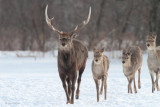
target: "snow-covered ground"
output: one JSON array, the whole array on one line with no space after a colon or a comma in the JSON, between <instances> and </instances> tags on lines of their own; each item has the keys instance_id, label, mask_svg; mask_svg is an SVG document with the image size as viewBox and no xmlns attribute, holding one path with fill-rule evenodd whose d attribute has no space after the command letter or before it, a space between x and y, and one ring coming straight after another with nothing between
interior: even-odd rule
<instances>
[{"instance_id":1,"label":"snow-covered ground","mask_svg":"<svg viewBox=\"0 0 160 107\"><path fill-rule=\"evenodd\" d=\"M0 52L0 107L43 107L72 106L74 105L66 104L66 98L63 87L58 74L57 67L57 60L56 55L51 52L44 54L37 52L32 53L30 52ZM127 94L127 86L128 82L122 71L122 67L121 60L117 58L112 59L115 53L111 52L112 53L104 53L109 56L110 60L110 64L108 80L107 100L104 100L104 96L102 95L98 104L96 101L96 90L94 81L93 81L91 69L92 53L89 54L89 57L87 62L85 71L82 76L82 80L80 90L80 99L78 100L75 99L75 103L74 106L87 106L88 107L99 106L118 107L116 106L124 107L129 106L152 107L150 106L156 107L160 107L160 92L155 91L152 95L151 88L151 81L146 61L147 59L147 54L144 55L143 65L141 75L141 81L142 87L139 91L137 79L138 75L136 76L136 80L138 92L137 94ZM116 56L120 57L120 52L115 52L118 53Z\"/></svg>"}]
</instances>

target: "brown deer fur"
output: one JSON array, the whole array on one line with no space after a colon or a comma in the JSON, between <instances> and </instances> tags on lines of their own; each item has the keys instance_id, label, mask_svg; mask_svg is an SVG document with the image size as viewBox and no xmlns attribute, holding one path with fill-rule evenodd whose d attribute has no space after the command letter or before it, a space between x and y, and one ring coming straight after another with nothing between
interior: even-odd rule
<instances>
[{"instance_id":1,"label":"brown deer fur","mask_svg":"<svg viewBox=\"0 0 160 107\"><path fill-rule=\"evenodd\" d=\"M58 50L58 67L59 75L62 81L64 89L65 89L67 98L67 103L71 103L70 102L70 96L72 91L72 95L71 98L74 98L75 83L77 78L77 71L79 71L78 84L77 90L76 92L76 96L78 100L79 94L79 90L81 79L82 74L85 68L86 62L88 56L88 52L87 49L80 41L76 40L72 40L72 43L70 48L65 50L60 48ZM68 87L68 91L67 93L66 81L67 80ZM73 99L71 99L71 101L73 101ZM72 82L72 87L71 85ZM72 103L74 102L71 102Z\"/></svg>"},{"instance_id":2,"label":"brown deer fur","mask_svg":"<svg viewBox=\"0 0 160 107\"><path fill-rule=\"evenodd\" d=\"M88 51L86 47L79 41L75 39L74 38L74 34L84 27L89 21L90 19L91 11L91 7L89 13L87 20L82 22L81 26L77 26L72 32L68 33L60 31L55 28L54 27L51 23L51 21L54 19L49 19L47 13L48 6L47 4L45 13L46 19L46 21L50 28L59 34L58 52L58 67L59 75L63 85L64 90L66 94L67 99L67 103L75 104L74 103L74 97L75 85L77 78L78 72L79 70L79 75L77 85L76 95L76 99L80 98L79 97L80 88L81 78L83 72L85 68L87 57L88 59Z\"/></svg>"},{"instance_id":3,"label":"brown deer fur","mask_svg":"<svg viewBox=\"0 0 160 107\"><path fill-rule=\"evenodd\" d=\"M150 74L152 83L152 94L155 90L155 84L158 92L159 91L160 91L158 83L158 80L160 76L160 46L156 47L156 36L158 36L154 33L151 34L146 37L146 44L148 53L148 57L147 61ZM154 76L156 75L156 80L154 80Z\"/></svg>"},{"instance_id":4,"label":"brown deer fur","mask_svg":"<svg viewBox=\"0 0 160 107\"><path fill-rule=\"evenodd\" d=\"M95 81L97 93L97 102L99 102L99 81L101 80L102 83L100 93L101 95L103 91L103 87L104 87L104 91L105 93L104 98L106 101L107 89L107 79L109 66L109 62L108 57L103 54L104 49L100 50L97 50L95 47L94 50L94 58L92 62L92 72L94 81Z\"/></svg>"},{"instance_id":5,"label":"brown deer fur","mask_svg":"<svg viewBox=\"0 0 160 107\"><path fill-rule=\"evenodd\" d=\"M142 52L140 48L136 46L134 46L127 49L124 49L122 53L122 57L123 69L124 75L127 77L128 81L128 93L132 93L132 89L131 85L133 80L134 80L134 90L136 94L137 92L137 90L135 80L135 74L138 69L138 86L139 90L141 88L140 75L142 63L143 55L142 57Z\"/></svg>"}]
</instances>

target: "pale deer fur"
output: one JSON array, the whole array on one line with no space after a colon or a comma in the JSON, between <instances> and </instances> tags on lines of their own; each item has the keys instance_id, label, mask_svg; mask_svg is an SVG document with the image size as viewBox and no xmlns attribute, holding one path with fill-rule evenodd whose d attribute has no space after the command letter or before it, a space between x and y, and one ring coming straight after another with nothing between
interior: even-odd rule
<instances>
[{"instance_id":1,"label":"pale deer fur","mask_svg":"<svg viewBox=\"0 0 160 107\"><path fill-rule=\"evenodd\" d=\"M68 33L61 31L57 30L51 23L51 21L54 19L49 19L47 13L48 6L47 4L45 12L46 20L47 23L50 28L59 34L58 52L58 69L60 78L62 82L65 93L66 93L67 103L69 103L73 104L74 102L74 97L75 85L77 78L78 72L79 70L79 75L77 83L76 98L77 99L79 98L80 86L81 81L81 77L86 65L86 61L88 57L88 51L85 45L79 41L74 38L74 34L84 27L89 21L90 19L91 12L91 8L90 8L88 17L86 21L82 21L84 22L79 26L76 26L76 27L72 32ZM68 90L67 87L67 83L68 85Z\"/></svg>"},{"instance_id":2,"label":"pale deer fur","mask_svg":"<svg viewBox=\"0 0 160 107\"><path fill-rule=\"evenodd\" d=\"M155 84L157 88L157 91L159 91L160 89L159 90L158 80L160 76L160 46L158 47L156 47L156 35L157 34L153 33L151 34L146 37L146 44L148 53L148 57L147 61L150 74L152 83L152 94L155 90ZM154 80L154 75L156 75L156 80Z\"/></svg>"},{"instance_id":3,"label":"pale deer fur","mask_svg":"<svg viewBox=\"0 0 160 107\"><path fill-rule=\"evenodd\" d=\"M128 83L128 93L132 93L132 89L131 84L132 86L132 82L134 79L134 90L136 94L137 92L137 90L135 80L135 76L137 69L138 71L138 87L140 90L141 86L140 77L142 62L143 57L142 56L142 52L140 48L136 46L134 46L123 50L122 55L122 56L123 72L126 77L127 77Z\"/></svg>"},{"instance_id":4,"label":"pale deer fur","mask_svg":"<svg viewBox=\"0 0 160 107\"><path fill-rule=\"evenodd\" d=\"M107 89L107 79L109 66L109 62L108 57L103 54L104 49L100 50L97 50L95 47L93 51L94 53L94 58L92 62L92 72L94 81L95 81L97 93L97 102L99 102L99 85L100 79L102 83L100 93L101 94L103 93L103 89L104 87L105 96L104 94L104 98L106 101Z\"/></svg>"}]
</instances>

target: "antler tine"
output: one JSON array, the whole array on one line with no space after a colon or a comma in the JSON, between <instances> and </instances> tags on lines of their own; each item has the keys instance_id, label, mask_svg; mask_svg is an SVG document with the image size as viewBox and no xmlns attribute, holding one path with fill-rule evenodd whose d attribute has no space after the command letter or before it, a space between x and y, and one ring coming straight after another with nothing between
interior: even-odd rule
<instances>
[{"instance_id":1,"label":"antler tine","mask_svg":"<svg viewBox=\"0 0 160 107\"><path fill-rule=\"evenodd\" d=\"M63 32L56 29L54 27L51 23L51 22L54 18L54 17L50 19L49 18L47 13L48 9L48 5L47 4L45 11L45 13L46 21L49 27L56 32L60 34L64 33Z\"/></svg>"},{"instance_id":2,"label":"antler tine","mask_svg":"<svg viewBox=\"0 0 160 107\"><path fill-rule=\"evenodd\" d=\"M82 23L87 24L88 24L89 20L90 20L91 12L91 5L89 11L89 12L87 20Z\"/></svg>"},{"instance_id":3,"label":"antler tine","mask_svg":"<svg viewBox=\"0 0 160 107\"><path fill-rule=\"evenodd\" d=\"M89 12L87 20L84 20L81 26L79 26L77 25L74 30L70 33L70 36L77 32L81 29L86 25L87 25L90 20L91 12L91 7L90 5Z\"/></svg>"}]
</instances>

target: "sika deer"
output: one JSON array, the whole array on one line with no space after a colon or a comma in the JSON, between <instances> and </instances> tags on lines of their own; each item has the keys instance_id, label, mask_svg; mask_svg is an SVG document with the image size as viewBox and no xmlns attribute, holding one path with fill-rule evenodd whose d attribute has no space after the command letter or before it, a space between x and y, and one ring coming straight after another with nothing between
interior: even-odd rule
<instances>
[{"instance_id":1,"label":"sika deer","mask_svg":"<svg viewBox=\"0 0 160 107\"><path fill-rule=\"evenodd\" d=\"M141 86L140 77L142 62L143 57L142 56L142 52L140 48L136 46L132 47L131 47L127 49L124 49L122 53L122 58L123 68L123 72L126 77L127 77L128 81L128 93L132 93L132 89L131 84L132 86L132 82L134 79L134 90L136 94L137 92L137 90L135 80L135 76L137 69L138 71L138 87L140 90Z\"/></svg>"},{"instance_id":2,"label":"sika deer","mask_svg":"<svg viewBox=\"0 0 160 107\"><path fill-rule=\"evenodd\" d=\"M95 81L97 93L97 102L99 102L99 85L100 79L102 83L100 93L101 95L103 91L103 86L104 88L105 95L104 98L106 101L107 87L107 79L109 66L109 62L108 57L103 54L104 50L105 49L99 50L98 51L95 47L93 51L94 53L94 58L92 62L92 72L94 81ZM104 83L104 87L103 85Z\"/></svg>"},{"instance_id":3,"label":"sika deer","mask_svg":"<svg viewBox=\"0 0 160 107\"><path fill-rule=\"evenodd\" d=\"M74 97L75 85L77 78L77 71L79 71L79 75L77 85L76 95L76 99L80 98L79 97L81 78L81 77L86 65L86 61L88 57L88 51L86 47L79 41L75 39L74 38L74 34L84 27L89 22L91 13L91 8L90 8L88 17L86 21L82 21L84 22L79 26L76 27L73 31L69 33L63 32L58 30L52 26L51 21L54 19L49 19L47 14L48 4L45 11L46 21L50 28L59 34L58 54L58 67L59 75L63 85L64 90L66 94L67 100L67 104L69 103L74 104ZM67 88L66 81L68 85L68 90Z\"/></svg>"},{"instance_id":4,"label":"sika deer","mask_svg":"<svg viewBox=\"0 0 160 107\"><path fill-rule=\"evenodd\" d=\"M146 37L146 43L148 54L148 59L147 59L149 71L150 73L152 84L152 94L155 90L155 84L158 92L160 89L159 90L158 80L160 76L160 46L156 47L156 36L158 36L154 33L151 34ZM154 82L154 75L156 75L156 79Z\"/></svg>"}]
</instances>

